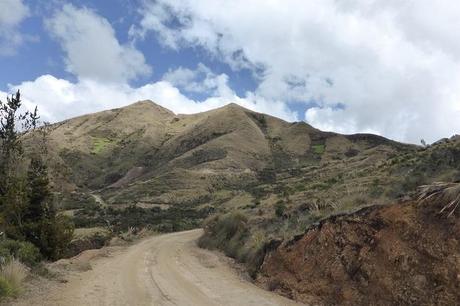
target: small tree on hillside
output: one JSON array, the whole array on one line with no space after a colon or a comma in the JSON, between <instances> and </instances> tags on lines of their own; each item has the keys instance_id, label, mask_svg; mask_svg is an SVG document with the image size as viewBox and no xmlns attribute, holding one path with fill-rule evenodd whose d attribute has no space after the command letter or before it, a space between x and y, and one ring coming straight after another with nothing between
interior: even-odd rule
<instances>
[{"instance_id":1,"label":"small tree on hillside","mask_svg":"<svg viewBox=\"0 0 460 306\"><path fill-rule=\"evenodd\" d=\"M29 167L27 180L28 182L28 204L26 213L24 217L26 224L26 231L27 239L39 247L42 254L51 259L57 259L63 256L66 250L67 245L71 241L73 234L73 226L67 216L58 215L54 206L48 175L47 166L40 155L36 155L32 157Z\"/></svg>"}]
</instances>

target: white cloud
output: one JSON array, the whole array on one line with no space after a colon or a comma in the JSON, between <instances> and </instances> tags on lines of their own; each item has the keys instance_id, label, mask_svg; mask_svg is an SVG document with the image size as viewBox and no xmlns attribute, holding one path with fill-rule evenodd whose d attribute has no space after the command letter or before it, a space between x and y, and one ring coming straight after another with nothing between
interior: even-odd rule
<instances>
[{"instance_id":1,"label":"white cloud","mask_svg":"<svg viewBox=\"0 0 460 306\"><path fill-rule=\"evenodd\" d=\"M211 71L212 70L200 62L196 69L192 70L187 68L180 67L174 70L170 70L163 76L163 80L167 81L184 91L190 93L197 93L206 94L210 96L217 96L228 97L233 95L233 91L228 87L228 75L224 74L217 75Z\"/></svg>"},{"instance_id":2,"label":"white cloud","mask_svg":"<svg viewBox=\"0 0 460 306\"><path fill-rule=\"evenodd\" d=\"M429 0L408 1L384 0L367 1L333 0L314 1L292 0L283 1L205 0L200 1L182 0L146 1L140 12L143 17L139 27L130 33L139 37L147 37L149 31L153 31L165 46L176 49L186 46L199 46L231 65L235 70L244 67L264 67L259 87L254 94L267 100L316 102L319 106L306 112L306 120L318 127L349 133L353 132L372 131L403 141L419 142L420 137L430 141L460 132L460 41L456 37L460 30L460 7L455 0L446 0L435 3ZM345 107L335 107L339 103Z\"/></svg>"},{"instance_id":3,"label":"white cloud","mask_svg":"<svg viewBox=\"0 0 460 306\"><path fill-rule=\"evenodd\" d=\"M233 91L226 96L217 95L200 101L192 100L183 95L180 90L167 81L161 81L134 88L125 84L105 83L89 79L84 79L74 83L48 75L43 75L33 81L29 81L14 85L10 85L11 92L20 89L24 99L24 105L31 110L37 105L43 120L53 122L84 114L123 106L141 100L149 99L177 113L187 114L200 112L216 108L233 102L256 111L267 112L290 121L296 120L296 114L290 111L284 103L267 100L254 94L249 93L244 97L239 97ZM3 98L6 93L1 93Z\"/></svg>"},{"instance_id":4,"label":"white cloud","mask_svg":"<svg viewBox=\"0 0 460 306\"><path fill-rule=\"evenodd\" d=\"M24 36L17 30L20 24L29 14L29 8L20 0L2 0L0 3L0 55L9 55L14 54L15 50L24 40Z\"/></svg>"},{"instance_id":5,"label":"white cloud","mask_svg":"<svg viewBox=\"0 0 460 306\"><path fill-rule=\"evenodd\" d=\"M293 112L281 101L269 100L254 93L247 93L241 98L228 86L228 76L224 74L217 75L203 64L198 64L195 70L180 67L165 74L162 80L137 87L130 86L128 80L150 73L150 68L145 62L143 54L131 45L121 45L116 38L115 33L108 21L87 8L77 8L71 5L64 5L45 23L48 29L60 43L66 54L67 70L79 77L75 83L50 75L43 75L33 80L9 85L10 93L20 89L25 107L31 110L37 105L43 121L55 122L79 115L125 106L136 101L150 99L176 113L196 113L220 107L233 102L255 111L266 112L290 121L297 120L297 114ZM199 101L188 98L186 93L200 93L207 97ZM6 98L6 93L0 91L1 99Z\"/></svg>"},{"instance_id":6,"label":"white cloud","mask_svg":"<svg viewBox=\"0 0 460 306\"><path fill-rule=\"evenodd\" d=\"M126 82L151 73L151 68L145 61L143 54L130 44L120 44L116 37L112 27L106 19L98 15L94 12L86 8L77 8L72 5L64 5L61 9L56 12L53 17L46 21L47 27L54 37L58 40L66 54L66 67L68 71L83 79L90 79L107 82Z\"/></svg>"}]
</instances>

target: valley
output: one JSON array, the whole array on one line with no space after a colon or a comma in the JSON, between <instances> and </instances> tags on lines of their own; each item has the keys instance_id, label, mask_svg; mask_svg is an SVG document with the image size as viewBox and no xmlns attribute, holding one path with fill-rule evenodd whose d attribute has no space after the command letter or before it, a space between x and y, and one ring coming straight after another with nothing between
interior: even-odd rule
<instances>
[{"instance_id":1,"label":"valley","mask_svg":"<svg viewBox=\"0 0 460 306\"><path fill-rule=\"evenodd\" d=\"M460 7L458 0L374 1L115 0L0 0L0 275L0 306L107 306L168 305L277 306L460 306L460 40Z\"/></svg>"},{"instance_id":2,"label":"valley","mask_svg":"<svg viewBox=\"0 0 460 306\"><path fill-rule=\"evenodd\" d=\"M428 147L400 143L372 134L343 135L319 130L302 122L291 123L232 104L211 111L189 115L178 115L150 101L141 101L123 108L110 110L71 119L50 126L48 140L48 162L55 200L60 213L70 216L77 228L66 257L72 257L89 248L101 248L113 238L130 236L145 231L167 233L203 228L203 235L194 230L193 238L201 248L220 251L242 264L252 280L262 288L308 304L349 303L371 303L389 295L382 290L366 301L366 287L371 281L373 272L362 272L365 280L357 281L354 274L361 265L351 269L346 262L360 260L360 252L366 248L371 262L377 248L358 241L347 241L360 234L353 229L338 225L336 239L344 235L337 250L324 253L321 241L319 249L312 246L304 267L298 260L306 255L301 252L291 259L291 253L311 232L320 231L326 223L335 228L336 220L349 219L373 233L387 226L387 221L370 221L362 213L417 200L419 186L432 184L437 181L456 182L460 181L460 137L444 138ZM457 226L440 233L426 233L449 240L453 245L448 253L458 254ZM332 272L318 263L312 271L308 265L333 254L344 258ZM176 299L187 299L196 292L196 304L217 302L194 287ZM413 283L402 296L392 297L391 302L411 303L419 287ZM150 300L154 296L162 296L159 290L132 287L138 297ZM436 264L430 255L417 253L413 260ZM111 297L113 286L97 298L123 300L115 294ZM136 265L145 264L147 251L143 249L144 255L137 254ZM319 284L312 287L301 285L319 277ZM406 231L396 231L394 239L405 239ZM338 273L342 267L345 271L340 276L340 281L327 273ZM303 267L305 274L301 276L295 273L295 267ZM174 269L173 264L165 262L163 269ZM439 260L445 259L447 252L434 256ZM352 250L341 250L343 245L352 244ZM434 276L418 274L414 276L427 279ZM26 140L25 146L32 146L34 142ZM323 289L337 286L334 292ZM164 295L160 303L169 303ZM395 275L389 274L388 279L394 281ZM441 218L429 222L446 222ZM186 237L173 234L164 237ZM450 287L446 294L453 294Z\"/></svg>"}]
</instances>

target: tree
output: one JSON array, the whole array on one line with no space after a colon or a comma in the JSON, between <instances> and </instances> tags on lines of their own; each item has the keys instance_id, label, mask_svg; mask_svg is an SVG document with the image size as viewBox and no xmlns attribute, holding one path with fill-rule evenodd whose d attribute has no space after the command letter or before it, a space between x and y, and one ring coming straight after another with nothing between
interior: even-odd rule
<instances>
[{"instance_id":1,"label":"tree","mask_svg":"<svg viewBox=\"0 0 460 306\"><path fill-rule=\"evenodd\" d=\"M22 136L30 130L36 127L38 119L37 108L33 113L28 111L21 113L19 111L21 106L20 91L8 98L6 103L0 101L0 142L1 146L0 155L0 196L1 224L2 230L15 239L19 239L23 238L23 213L27 204L25 188L26 182L23 176L21 176L21 167L23 163L24 151L22 145Z\"/></svg>"},{"instance_id":2,"label":"tree","mask_svg":"<svg viewBox=\"0 0 460 306\"><path fill-rule=\"evenodd\" d=\"M57 259L64 255L67 245L71 241L73 234L73 226L70 221L66 216L58 216L52 200L52 194L50 190L47 167L41 156L37 154L32 157L29 165L27 182L28 190L28 202L27 209L24 216L26 240L27 239L39 248L42 254L51 259Z\"/></svg>"},{"instance_id":3,"label":"tree","mask_svg":"<svg viewBox=\"0 0 460 306\"><path fill-rule=\"evenodd\" d=\"M28 131L37 127L39 117L37 108L32 112L27 111L23 113L18 112L21 106L20 92L18 90L17 93L7 98L7 102L5 103L0 100L0 141L2 146L1 151L1 158L2 164L0 168L1 174L6 174L8 179L10 173L6 170L14 171L15 167L13 167L15 161L17 161L23 157L23 151L21 137L28 132Z\"/></svg>"},{"instance_id":4,"label":"tree","mask_svg":"<svg viewBox=\"0 0 460 306\"><path fill-rule=\"evenodd\" d=\"M0 226L7 236L12 239L29 241L39 248L43 255L51 259L56 259L62 256L73 235L73 227L71 223L66 217L57 215L50 186L46 162L47 150L46 140L47 136L47 125L39 127L39 118L37 108L32 112L19 113L21 105L19 90L14 96L8 97L6 103L0 102L0 142L1 146L0 159ZM31 155L30 161L26 160L22 143L22 138L27 135L36 142L32 142Z\"/></svg>"},{"instance_id":5,"label":"tree","mask_svg":"<svg viewBox=\"0 0 460 306\"><path fill-rule=\"evenodd\" d=\"M28 221L32 222L36 222L43 218L46 209L46 205L50 200L51 196L51 192L49 188L49 180L48 175L47 168L41 157L38 155L34 155L31 159L28 170L27 180L28 184L28 199L29 203L25 212L25 217Z\"/></svg>"}]
</instances>

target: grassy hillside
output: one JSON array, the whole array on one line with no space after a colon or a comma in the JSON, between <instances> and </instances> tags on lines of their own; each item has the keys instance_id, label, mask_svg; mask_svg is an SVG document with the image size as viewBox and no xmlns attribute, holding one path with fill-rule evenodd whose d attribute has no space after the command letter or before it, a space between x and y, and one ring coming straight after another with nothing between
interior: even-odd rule
<instances>
[{"instance_id":1,"label":"grassy hillside","mask_svg":"<svg viewBox=\"0 0 460 306\"><path fill-rule=\"evenodd\" d=\"M399 149L383 144L363 150L354 156L339 159L327 158L327 145L321 161L315 165L279 171L272 181L256 185L238 193L236 197L221 204L218 208L219 216L209 219L205 225L205 235L200 242L204 246L221 248L228 254L247 264L250 271L258 271L267 250L275 241L286 241L303 234L310 228L331 217L338 215L349 215L365 207L383 205L409 199L419 186L437 181L460 182L460 141L456 137L433 145L427 148Z\"/></svg>"},{"instance_id":2,"label":"grassy hillside","mask_svg":"<svg viewBox=\"0 0 460 306\"><path fill-rule=\"evenodd\" d=\"M379 136L367 134L345 135L320 131L302 122L290 123L274 117L254 112L233 104L207 112L190 115L177 115L149 101L141 101L129 106L71 119L52 125L49 142L50 164L57 200L62 209L74 217L78 227L108 226L122 230L132 226L152 225L159 230L179 230L198 226L202 220L211 214L223 215L236 212L243 215L248 229L236 245L242 249L232 253L244 257L245 251L260 247L272 239L286 239L303 232L309 226L330 215L353 211L365 206L388 203L413 191L418 185L436 180L454 181L460 178L459 139L445 140L427 148L395 142ZM209 245L221 245L217 241Z\"/></svg>"}]
</instances>

